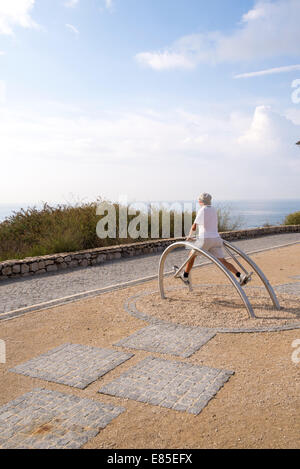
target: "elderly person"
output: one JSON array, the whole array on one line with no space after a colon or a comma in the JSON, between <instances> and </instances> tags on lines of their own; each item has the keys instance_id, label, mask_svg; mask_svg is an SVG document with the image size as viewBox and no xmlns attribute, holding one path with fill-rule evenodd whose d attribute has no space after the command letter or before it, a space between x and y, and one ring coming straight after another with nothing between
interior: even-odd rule
<instances>
[{"instance_id":1,"label":"elderly person","mask_svg":"<svg viewBox=\"0 0 300 469\"><path fill-rule=\"evenodd\" d=\"M200 208L186 240L197 247L205 250L216 256L221 263L239 279L240 285L244 285L251 280L251 274L243 274L236 269L231 263L225 260L225 254L223 248L223 241L218 232L218 220L217 211L211 204L212 198L210 194L206 193L202 193L199 197L199 202ZM193 266L197 254L193 251L192 251L184 272L179 278L187 285L189 284L189 274ZM197 225L199 230L195 241L193 235L197 228Z\"/></svg>"}]
</instances>

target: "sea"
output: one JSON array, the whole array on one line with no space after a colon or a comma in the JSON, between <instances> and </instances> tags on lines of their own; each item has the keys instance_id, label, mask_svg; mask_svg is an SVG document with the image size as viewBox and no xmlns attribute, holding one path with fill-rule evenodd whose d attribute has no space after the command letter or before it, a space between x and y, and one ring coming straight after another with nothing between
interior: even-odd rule
<instances>
[{"instance_id":1,"label":"sea","mask_svg":"<svg viewBox=\"0 0 300 469\"><path fill-rule=\"evenodd\" d=\"M232 219L240 219L241 223L241 228L252 228L261 227L267 224L272 226L282 224L286 216L292 213L300 211L300 199L287 199L261 200L247 200L223 201L219 203L221 207L229 208L228 210Z\"/></svg>"},{"instance_id":2,"label":"sea","mask_svg":"<svg viewBox=\"0 0 300 469\"><path fill-rule=\"evenodd\" d=\"M214 201L214 205L224 209L229 212L232 221L238 220L240 228L251 228L260 227L266 224L273 225L277 225L283 223L285 217L289 214L300 210L300 199L286 199L262 200L258 199L256 200L230 200ZM22 208L27 208L27 205L17 204L0 204L0 222Z\"/></svg>"}]
</instances>

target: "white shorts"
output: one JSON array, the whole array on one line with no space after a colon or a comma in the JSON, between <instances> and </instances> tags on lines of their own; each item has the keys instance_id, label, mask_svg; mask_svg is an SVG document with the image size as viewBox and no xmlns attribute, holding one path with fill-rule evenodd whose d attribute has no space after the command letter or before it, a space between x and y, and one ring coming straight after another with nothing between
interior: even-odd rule
<instances>
[{"instance_id":1,"label":"white shorts","mask_svg":"<svg viewBox=\"0 0 300 469\"><path fill-rule=\"evenodd\" d=\"M223 258L225 257L225 253L223 249L223 240L219 237L217 238L198 238L194 241L189 241L191 244L201 249L203 249L209 252L213 255L218 258Z\"/></svg>"}]
</instances>

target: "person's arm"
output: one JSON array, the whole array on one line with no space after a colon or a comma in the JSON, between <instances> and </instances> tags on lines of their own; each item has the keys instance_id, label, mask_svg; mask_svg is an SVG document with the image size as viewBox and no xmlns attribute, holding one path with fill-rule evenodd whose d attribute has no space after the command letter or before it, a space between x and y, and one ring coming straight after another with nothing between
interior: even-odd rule
<instances>
[{"instance_id":1,"label":"person's arm","mask_svg":"<svg viewBox=\"0 0 300 469\"><path fill-rule=\"evenodd\" d=\"M193 233L196 231L197 225L198 224L194 223L191 228L188 236L186 239L186 241L188 241L192 239L193 237Z\"/></svg>"},{"instance_id":2,"label":"person's arm","mask_svg":"<svg viewBox=\"0 0 300 469\"><path fill-rule=\"evenodd\" d=\"M197 228L197 225L202 225L203 223L203 208L201 208L198 212L193 224L191 228L188 236L186 239L187 242L195 237L194 234Z\"/></svg>"}]
</instances>

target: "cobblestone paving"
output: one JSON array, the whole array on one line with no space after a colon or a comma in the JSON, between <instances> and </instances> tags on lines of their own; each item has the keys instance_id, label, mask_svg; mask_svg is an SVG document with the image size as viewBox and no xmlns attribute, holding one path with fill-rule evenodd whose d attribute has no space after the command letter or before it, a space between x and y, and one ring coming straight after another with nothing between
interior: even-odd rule
<instances>
[{"instance_id":1,"label":"cobblestone paving","mask_svg":"<svg viewBox=\"0 0 300 469\"><path fill-rule=\"evenodd\" d=\"M283 284L279 286L276 286L275 288L278 292L283 293L292 294L297 296L300 297L300 282L295 282L297 283L293 283Z\"/></svg>"},{"instance_id":2,"label":"cobblestone paving","mask_svg":"<svg viewBox=\"0 0 300 469\"><path fill-rule=\"evenodd\" d=\"M18 365L9 371L27 376L83 389L96 380L122 363L131 358L134 354L120 352L115 350L103 349L89 346L70 344L64 344L25 363Z\"/></svg>"},{"instance_id":3,"label":"cobblestone paving","mask_svg":"<svg viewBox=\"0 0 300 469\"><path fill-rule=\"evenodd\" d=\"M118 378L100 389L98 393L102 393L124 398L129 398L137 401L161 406L180 411L186 411L193 414L199 414L202 410L234 373L233 371L223 370L174 361L166 360L152 357L148 357L124 373Z\"/></svg>"},{"instance_id":4,"label":"cobblestone paving","mask_svg":"<svg viewBox=\"0 0 300 469\"><path fill-rule=\"evenodd\" d=\"M144 328L118 342L115 346L121 346L126 348L130 348L165 354L169 354L182 357L188 357L198 350L212 338L215 336L215 332L207 331L203 328L193 327L189 327L171 324L161 324L159 325L152 325Z\"/></svg>"},{"instance_id":5,"label":"cobblestone paving","mask_svg":"<svg viewBox=\"0 0 300 469\"><path fill-rule=\"evenodd\" d=\"M38 388L0 407L0 449L58 449L67 448L78 449L90 439L98 434L100 430L106 427L112 420L126 410L123 408L105 404L89 399L63 394L59 392L46 390Z\"/></svg>"},{"instance_id":6,"label":"cobblestone paving","mask_svg":"<svg viewBox=\"0 0 300 469\"><path fill-rule=\"evenodd\" d=\"M140 278L157 274L159 260L161 253L151 255L139 256L132 258L113 261L97 266L76 269L55 273L42 275L41 277L28 277L24 279L7 280L0 282L0 314L6 312L25 307L91 290L98 289L124 282L135 280ZM233 243L243 250L247 252L293 242L300 241L300 233L289 233L285 234L272 235L248 240L237 241ZM166 269L171 270L174 264L182 262L186 257L188 251L182 250L178 250L175 254L171 253L167 260ZM206 262L206 259L202 259L199 263Z\"/></svg>"}]
</instances>

